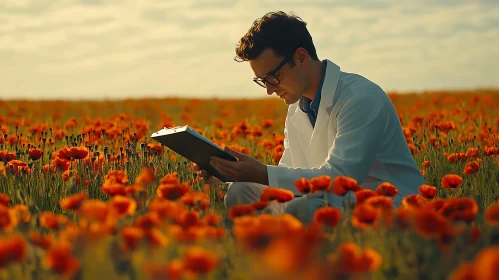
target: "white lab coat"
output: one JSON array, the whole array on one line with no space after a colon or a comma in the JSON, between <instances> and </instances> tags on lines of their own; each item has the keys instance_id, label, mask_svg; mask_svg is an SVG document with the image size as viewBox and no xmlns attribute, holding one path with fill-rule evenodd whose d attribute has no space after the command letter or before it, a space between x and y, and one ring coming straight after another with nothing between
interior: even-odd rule
<instances>
[{"instance_id":1,"label":"white lab coat","mask_svg":"<svg viewBox=\"0 0 499 280\"><path fill-rule=\"evenodd\" d=\"M328 60L315 129L311 124L307 114L300 109L297 102L288 106L284 132L284 151L278 166L267 165L269 185L290 190L299 195L294 185L295 181L303 177L308 179L326 174L333 179L339 175L353 177L365 188L374 189L382 182L390 182L398 188L400 194L394 199L397 205L405 195L418 193L418 189L425 181L408 148L395 107L387 95L378 85L359 75L340 71L339 66Z\"/></svg>"}]
</instances>

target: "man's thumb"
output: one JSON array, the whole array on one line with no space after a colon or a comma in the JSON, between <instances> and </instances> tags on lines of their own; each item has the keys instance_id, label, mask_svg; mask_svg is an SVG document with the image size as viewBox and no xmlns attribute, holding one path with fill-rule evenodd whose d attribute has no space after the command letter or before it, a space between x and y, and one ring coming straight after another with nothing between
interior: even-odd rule
<instances>
[{"instance_id":1,"label":"man's thumb","mask_svg":"<svg viewBox=\"0 0 499 280\"><path fill-rule=\"evenodd\" d=\"M241 159L245 157L246 157L246 155L242 153L236 151L226 146L224 150L230 155L239 159Z\"/></svg>"}]
</instances>

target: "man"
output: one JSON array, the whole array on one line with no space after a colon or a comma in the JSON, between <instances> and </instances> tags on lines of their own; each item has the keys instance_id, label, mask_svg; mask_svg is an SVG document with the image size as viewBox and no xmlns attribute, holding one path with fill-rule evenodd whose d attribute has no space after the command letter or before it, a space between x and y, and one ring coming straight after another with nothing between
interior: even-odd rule
<instances>
[{"instance_id":1,"label":"man","mask_svg":"<svg viewBox=\"0 0 499 280\"><path fill-rule=\"evenodd\" d=\"M254 82L266 89L268 95L277 94L288 106L284 135L284 152L278 166L264 165L254 158L226 149L228 153L239 159L236 163L213 157L212 165L223 175L233 181L226 194L225 203L227 207L259 201L261 193L268 186L277 187L293 191L296 197L288 203L271 205L272 214L291 213L306 223L312 219L315 211L326 204L321 193L301 197L293 182L303 177L308 179L328 174L333 180L336 176L346 176L356 179L364 188L375 189L381 182L390 182L398 188L399 194L394 200L397 206L405 195L418 193L418 188L425 182L408 148L397 113L391 101L383 90L374 83L359 75L340 71L340 67L329 60L319 60L311 37L304 22L298 17L281 12L266 14L263 18L256 20L236 48L237 61L248 61L255 75ZM342 197L327 193L328 205L342 208ZM200 174L208 184L218 181L202 169Z\"/></svg>"}]
</instances>

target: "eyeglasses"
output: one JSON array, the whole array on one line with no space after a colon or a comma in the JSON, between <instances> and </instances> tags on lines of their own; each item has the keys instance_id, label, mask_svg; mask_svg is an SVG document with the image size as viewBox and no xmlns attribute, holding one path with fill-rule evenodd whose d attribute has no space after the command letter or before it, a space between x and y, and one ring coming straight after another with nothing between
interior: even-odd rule
<instances>
[{"instance_id":1,"label":"eyeglasses","mask_svg":"<svg viewBox=\"0 0 499 280\"><path fill-rule=\"evenodd\" d=\"M253 78L253 81L259 85L264 88L267 88L266 83L268 83L274 86L280 85L280 81L276 75L277 72L288 62L289 62L292 56L287 56L289 57L285 57L283 61L272 71L267 74L261 78Z\"/></svg>"}]
</instances>

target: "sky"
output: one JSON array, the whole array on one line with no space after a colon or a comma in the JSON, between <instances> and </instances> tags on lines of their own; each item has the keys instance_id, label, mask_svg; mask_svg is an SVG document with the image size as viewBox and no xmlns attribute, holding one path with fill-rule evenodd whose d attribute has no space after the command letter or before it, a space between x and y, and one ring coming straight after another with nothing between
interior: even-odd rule
<instances>
[{"instance_id":1,"label":"sky","mask_svg":"<svg viewBox=\"0 0 499 280\"><path fill-rule=\"evenodd\" d=\"M248 98L263 98L267 93L252 81L253 73L247 62L234 62L236 44L249 28L254 20L269 12L282 10L299 16L305 21L314 41L320 59L328 59L340 66L342 71L359 74L376 83L387 92L418 92L430 90L453 89L499 88L499 1L419 0L370 1L366 0L147 0L0 0L0 99L121 99L151 97Z\"/></svg>"}]
</instances>

